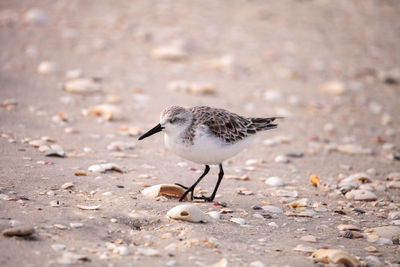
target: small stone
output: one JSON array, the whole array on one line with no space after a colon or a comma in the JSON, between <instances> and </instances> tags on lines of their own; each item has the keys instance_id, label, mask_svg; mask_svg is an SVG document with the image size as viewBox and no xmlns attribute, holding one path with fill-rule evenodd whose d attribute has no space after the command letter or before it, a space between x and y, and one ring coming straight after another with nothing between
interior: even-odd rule
<instances>
[{"instance_id":1,"label":"small stone","mask_svg":"<svg viewBox=\"0 0 400 267\"><path fill-rule=\"evenodd\" d=\"M232 218L229 220L237 224L241 225L245 225L246 223L246 221L242 218Z\"/></svg>"},{"instance_id":2,"label":"small stone","mask_svg":"<svg viewBox=\"0 0 400 267\"><path fill-rule=\"evenodd\" d=\"M317 238L315 236L311 235L306 235L308 236L303 236L299 239L306 242L310 242L313 243L317 242Z\"/></svg>"},{"instance_id":3,"label":"small stone","mask_svg":"<svg viewBox=\"0 0 400 267\"><path fill-rule=\"evenodd\" d=\"M280 163L288 163L291 161L284 155L277 155L279 156L275 157L275 162Z\"/></svg>"},{"instance_id":4,"label":"small stone","mask_svg":"<svg viewBox=\"0 0 400 267\"><path fill-rule=\"evenodd\" d=\"M282 179L278 177L270 177L265 181L265 185L266 184L270 186L276 187L283 186L285 185L285 181Z\"/></svg>"},{"instance_id":5,"label":"small stone","mask_svg":"<svg viewBox=\"0 0 400 267\"><path fill-rule=\"evenodd\" d=\"M21 227L16 227L5 229L2 233L3 236L10 237L15 236L19 236L23 237L30 236L35 232L35 229L33 227L25 226L19 226Z\"/></svg>"},{"instance_id":6,"label":"small stone","mask_svg":"<svg viewBox=\"0 0 400 267\"><path fill-rule=\"evenodd\" d=\"M157 59L167 60L176 61L180 61L186 59L188 55L187 54L184 48L184 42L180 40L175 40L169 44L155 48L152 52L152 56Z\"/></svg>"}]
</instances>

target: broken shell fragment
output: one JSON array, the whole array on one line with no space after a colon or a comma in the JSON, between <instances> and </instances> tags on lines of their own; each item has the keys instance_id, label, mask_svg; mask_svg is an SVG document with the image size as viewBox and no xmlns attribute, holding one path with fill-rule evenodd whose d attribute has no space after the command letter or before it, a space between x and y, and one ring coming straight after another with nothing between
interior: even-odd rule
<instances>
[{"instance_id":1,"label":"broken shell fragment","mask_svg":"<svg viewBox=\"0 0 400 267\"><path fill-rule=\"evenodd\" d=\"M161 196L169 197L174 198L180 198L185 192L185 190L181 187L177 185L171 184L158 184L160 185L156 185L143 189L141 192L144 196L152 198L155 198ZM187 199L187 195L186 198L184 199Z\"/></svg>"},{"instance_id":2,"label":"broken shell fragment","mask_svg":"<svg viewBox=\"0 0 400 267\"><path fill-rule=\"evenodd\" d=\"M100 208L100 205L93 206L89 206L83 205L78 204L77 206L79 209L86 210L96 210Z\"/></svg>"},{"instance_id":3,"label":"broken shell fragment","mask_svg":"<svg viewBox=\"0 0 400 267\"><path fill-rule=\"evenodd\" d=\"M373 201L377 199L377 197L373 192L365 190L353 190L346 193L345 196L347 199L351 199L361 201Z\"/></svg>"},{"instance_id":4,"label":"broken shell fragment","mask_svg":"<svg viewBox=\"0 0 400 267\"><path fill-rule=\"evenodd\" d=\"M122 173L126 172L125 171L123 168L118 165L114 163L107 163L103 164L98 164L92 165L88 167L88 170L92 172L97 172L104 173L107 171L116 171Z\"/></svg>"},{"instance_id":5,"label":"broken shell fragment","mask_svg":"<svg viewBox=\"0 0 400 267\"><path fill-rule=\"evenodd\" d=\"M310 183L311 182L313 186L318 187L320 183L319 177L316 175L311 175L310 179Z\"/></svg>"},{"instance_id":6,"label":"broken shell fragment","mask_svg":"<svg viewBox=\"0 0 400 267\"><path fill-rule=\"evenodd\" d=\"M341 250L329 249L321 249L316 251L311 255L312 257L315 262L321 262L327 264L338 264L342 263L344 266L349 267L357 267L359 262L355 257Z\"/></svg>"},{"instance_id":7,"label":"broken shell fragment","mask_svg":"<svg viewBox=\"0 0 400 267\"><path fill-rule=\"evenodd\" d=\"M180 205L176 206L168 211L167 216L173 219L188 221L193 222L204 222L205 220L205 215L203 211L195 205L191 204L182 204L184 205Z\"/></svg>"},{"instance_id":8,"label":"broken shell fragment","mask_svg":"<svg viewBox=\"0 0 400 267\"><path fill-rule=\"evenodd\" d=\"M156 47L152 52L152 56L157 59L176 61L178 61L183 60L187 58L187 54L184 48L184 42L180 41L181 40L177 40L167 45Z\"/></svg>"},{"instance_id":9,"label":"broken shell fragment","mask_svg":"<svg viewBox=\"0 0 400 267\"><path fill-rule=\"evenodd\" d=\"M89 108L88 111L88 115L101 118L102 119L106 121L122 119L122 111L118 106L107 104L101 104L103 105L99 105Z\"/></svg>"},{"instance_id":10,"label":"broken shell fragment","mask_svg":"<svg viewBox=\"0 0 400 267\"><path fill-rule=\"evenodd\" d=\"M78 94L89 94L93 93L98 92L101 90L101 86L97 79L89 78L76 78L78 79L73 79L68 81L63 85L63 89L68 92Z\"/></svg>"}]
</instances>

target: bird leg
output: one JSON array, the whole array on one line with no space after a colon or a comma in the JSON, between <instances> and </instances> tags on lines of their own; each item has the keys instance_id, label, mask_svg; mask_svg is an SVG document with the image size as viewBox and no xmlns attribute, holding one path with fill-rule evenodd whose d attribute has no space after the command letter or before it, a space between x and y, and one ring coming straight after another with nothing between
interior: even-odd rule
<instances>
[{"instance_id":1,"label":"bird leg","mask_svg":"<svg viewBox=\"0 0 400 267\"><path fill-rule=\"evenodd\" d=\"M216 185L212 194L210 197L203 197L205 196L199 197L193 197L196 199L202 199L206 202L212 202L214 199L217 192L219 186L223 178L224 174L223 167L222 168L222 163L220 163L219 166L220 171L219 171L217 184Z\"/></svg>"},{"instance_id":2,"label":"bird leg","mask_svg":"<svg viewBox=\"0 0 400 267\"><path fill-rule=\"evenodd\" d=\"M193 200L194 196L194 190L198 183L206 176L210 169L211 168L207 165L205 165L205 169L203 173L193 185L189 188L186 187L181 185L182 184L177 184L177 185L182 187L182 188L186 189L185 193L183 194L179 200L179 201L183 201L189 192L191 193L191 200Z\"/></svg>"}]
</instances>

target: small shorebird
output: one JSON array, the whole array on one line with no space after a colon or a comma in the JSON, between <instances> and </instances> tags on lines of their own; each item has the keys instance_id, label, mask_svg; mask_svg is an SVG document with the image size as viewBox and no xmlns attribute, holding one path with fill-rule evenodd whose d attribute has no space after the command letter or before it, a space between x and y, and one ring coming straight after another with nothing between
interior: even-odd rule
<instances>
[{"instance_id":1,"label":"small shorebird","mask_svg":"<svg viewBox=\"0 0 400 267\"><path fill-rule=\"evenodd\" d=\"M165 109L160 116L160 123L139 138L141 140L154 134L161 131L165 132L164 138L165 144L168 148L181 157L196 163L204 164L205 168L203 173L193 185L189 187L177 184L186 190L179 201L184 200L188 193L191 193L191 200L196 199L202 199L206 201L213 201L224 174L222 164L223 161L235 155L246 147L255 137L260 132L276 128L278 125L271 122L280 117L262 118L247 118L225 110L203 106L193 107L188 109L178 106L172 106ZM209 165L215 165L219 165L219 171L218 180L214 189L210 197L198 197L194 196L194 190L198 183L206 176L210 169Z\"/></svg>"}]
</instances>

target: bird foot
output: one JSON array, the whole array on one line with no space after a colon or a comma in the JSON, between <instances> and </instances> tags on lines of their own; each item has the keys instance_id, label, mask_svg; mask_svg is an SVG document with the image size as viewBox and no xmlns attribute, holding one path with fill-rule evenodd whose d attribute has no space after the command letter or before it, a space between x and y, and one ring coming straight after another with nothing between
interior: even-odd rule
<instances>
[{"instance_id":1,"label":"bird foot","mask_svg":"<svg viewBox=\"0 0 400 267\"><path fill-rule=\"evenodd\" d=\"M214 200L214 198L202 196L198 197L194 196L194 199L200 199L205 201L206 202L213 202Z\"/></svg>"}]
</instances>

